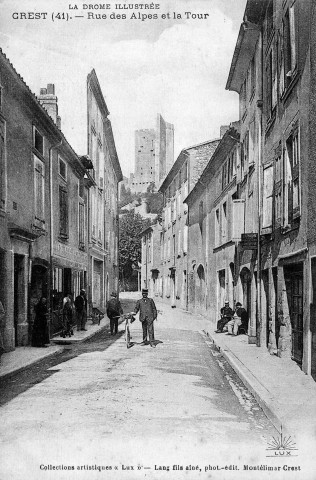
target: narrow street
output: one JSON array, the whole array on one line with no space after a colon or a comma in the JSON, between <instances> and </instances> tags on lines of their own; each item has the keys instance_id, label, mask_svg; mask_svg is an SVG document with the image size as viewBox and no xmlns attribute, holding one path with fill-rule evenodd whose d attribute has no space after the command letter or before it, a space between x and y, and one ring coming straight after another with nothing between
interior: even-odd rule
<instances>
[{"instance_id":1,"label":"narrow street","mask_svg":"<svg viewBox=\"0 0 316 480\"><path fill-rule=\"evenodd\" d=\"M259 461L275 431L256 402L221 355L214 348L198 324L193 324L189 315L179 311L172 311L172 316L163 312L155 323L157 347L141 346L142 336L138 319L132 326L132 347L127 350L124 340L123 325L119 326L119 335L113 339L106 330L87 342L50 360L53 365L45 364L34 366L18 375L24 376L24 382L13 377L1 386L9 393L1 411L2 439L2 458L12 458L12 452L23 452L16 471L12 473L12 463L2 470L5 474L0 480L25 478L25 471L30 471L28 478L41 478L70 479L78 475L78 471L61 469L61 466L82 467L82 479L100 478L92 466L111 467L113 471L102 478L144 478L163 478L169 467L172 472L171 478L183 478L184 473L176 468L191 466L192 472L185 478L209 478L205 469L230 467L242 469L244 462L254 464ZM124 311L132 309L133 301L124 300ZM243 463L236 466L236 459L239 455ZM17 383L25 391L18 394ZM236 478L236 474L226 478Z\"/></svg>"}]
</instances>

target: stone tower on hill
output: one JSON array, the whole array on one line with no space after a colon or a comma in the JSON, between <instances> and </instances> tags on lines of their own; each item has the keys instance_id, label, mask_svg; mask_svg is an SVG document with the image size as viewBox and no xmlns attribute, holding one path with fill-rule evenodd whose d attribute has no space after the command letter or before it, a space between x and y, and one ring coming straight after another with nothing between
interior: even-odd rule
<instances>
[{"instance_id":1,"label":"stone tower on hill","mask_svg":"<svg viewBox=\"0 0 316 480\"><path fill-rule=\"evenodd\" d=\"M146 192L150 184L154 182L156 191L160 184L166 176L174 162L174 126L164 121L163 117L157 113L157 118L156 129L143 129L135 131L135 171L130 180L130 189L134 192Z\"/></svg>"}]
</instances>

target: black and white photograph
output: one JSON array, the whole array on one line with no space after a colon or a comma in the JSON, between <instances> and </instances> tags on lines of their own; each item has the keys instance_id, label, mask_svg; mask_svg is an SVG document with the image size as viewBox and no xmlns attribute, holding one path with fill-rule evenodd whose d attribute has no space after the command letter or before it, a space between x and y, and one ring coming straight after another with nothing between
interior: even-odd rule
<instances>
[{"instance_id":1,"label":"black and white photograph","mask_svg":"<svg viewBox=\"0 0 316 480\"><path fill-rule=\"evenodd\" d=\"M0 0L0 480L312 480L316 479L316 141L316 0L108 0L104 3L65 0Z\"/></svg>"}]
</instances>

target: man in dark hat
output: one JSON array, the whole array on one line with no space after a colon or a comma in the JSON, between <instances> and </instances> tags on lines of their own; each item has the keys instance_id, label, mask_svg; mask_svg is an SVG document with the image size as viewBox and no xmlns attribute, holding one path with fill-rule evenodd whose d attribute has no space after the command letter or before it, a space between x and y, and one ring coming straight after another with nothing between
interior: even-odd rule
<instances>
[{"instance_id":1,"label":"man in dark hat","mask_svg":"<svg viewBox=\"0 0 316 480\"><path fill-rule=\"evenodd\" d=\"M112 291L110 300L107 302L106 309L107 315L110 320L110 327L111 335L114 335L118 333L118 320L119 316L123 314L123 310L121 306L120 302L117 298L117 293L113 292Z\"/></svg>"},{"instance_id":2,"label":"man in dark hat","mask_svg":"<svg viewBox=\"0 0 316 480\"><path fill-rule=\"evenodd\" d=\"M229 300L225 301L224 307L222 307L220 312L221 314L221 318L217 323L217 328L216 333L222 333L224 328L229 321L233 318L234 314L234 312L229 305Z\"/></svg>"},{"instance_id":3,"label":"man in dark hat","mask_svg":"<svg viewBox=\"0 0 316 480\"><path fill-rule=\"evenodd\" d=\"M154 342L154 327L153 323L157 316L157 310L153 299L148 298L148 289L144 288L142 291L142 299L138 300L135 307L135 313L140 312L139 316L139 320L140 320L142 324L143 334L143 341L141 345L147 345L147 334L149 337L149 342L151 347L155 348L156 346Z\"/></svg>"},{"instance_id":4,"label":"man in dark hat","mask_svg":"<svg viewBox=\"0 0 316 480\"><path fill-rule=\"evenodd\" d=\"M80 290L80 295L77 296L74 303L75 305L77 321L77 331L81 330L86 331L85 324L86 324L87 312L87 302L86 291L83 289Z\"/></svg>"}]
</instances>

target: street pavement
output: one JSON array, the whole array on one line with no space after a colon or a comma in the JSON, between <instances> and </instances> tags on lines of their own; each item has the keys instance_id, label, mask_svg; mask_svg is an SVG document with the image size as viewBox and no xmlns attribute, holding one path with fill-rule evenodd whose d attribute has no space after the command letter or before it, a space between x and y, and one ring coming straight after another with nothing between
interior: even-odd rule
<instances>
[{"instance_id":1,"label":"street pavement","mask_svg":"<svg viewBox=\"0 0 316 480\"><path fill-rule=\"evenodd\" d=\"M86 346L81 353L48 369L50 376L20 394L4 405L0 410L1 448L0 480L37 479L127 479L240 479L275 478L269 469L276 469L278 479L290 478L314 479L311 464L292 453L288 459L275 455L276 449L269 451L268 446L279 439L279 434L266 416L254 397L246 388L222 354L205 333L207 321L202 317L192 317L187 313L158 305L162 312L155 323L156 348L140 345L143 337L139 320L132 324L132 348L126 349L122 323L117 337L101 336L97 348ZM123 302L125 311L132 309L134 298L132 294Z\"/></svg>"}]
</instances>

